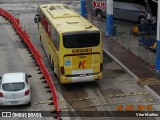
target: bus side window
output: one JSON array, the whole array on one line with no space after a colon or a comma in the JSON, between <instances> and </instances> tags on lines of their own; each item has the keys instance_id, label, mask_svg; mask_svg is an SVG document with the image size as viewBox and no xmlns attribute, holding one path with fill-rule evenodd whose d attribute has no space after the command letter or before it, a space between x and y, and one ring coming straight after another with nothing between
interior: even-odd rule
<instances>
[{"instance_id":1,"label":"bus side window","mask_svg":"<svg viewBox=\"0 0 160 120\"><path fill-rule=\"evenodd\" d=\"M44 27L47 33L48 29L48 22L46 18L44 18Z\"/></svg>"},{"instance_id":2,"label":"bus side window","mask_svg":"<svg viewBox=\"0 0 160 120\"><path fill-rule=\"evenodd\" d=\"M51 38L51 25L48 21L48 23L47 26L48 24L47 28L46 32L47 32L49 37Z\"/></svg>"},{"instance_id":3,"label":"bus side window","mask_svg":"<svg viewBox=\"0 0 160 120\"><path fill-rule=\"evenodd\" d=\"M51 39L56 49L59 51L59 35L56 30L52 27L51 30Z\"/></svg>"},{"instance_id":4,"label":"bus side window","mask_svg":"<svg viewBox=\"0 0 160 120\"><path fill-rule=\"evenodd\" d=\"M60 41L59 43L60 39L58 32L56 35L57 35L57 42L56 47L59 52L59 45Z\"/></svg>"},{"instance_id":5,"label":"bus side window","mask_svg":"<svg viewBox=\"0 0 160 120\"><path fill-rule=\"evenodd\" d=\"M43 22L44 16L42 12L40 12L40 22L43 26Z\"/></svg>"},{"instance_id":6,"label":"bus side window","mask_svg":"<svg viewBox=\"0 0 160 120\"><path fill-rule=\"evenodd\" d=\"M40 12L40 22L47 33L50 38L51 38L51 25L42 12Z\"/></svg>"},{"instance_id":7,"label":"bus side window","mask_svg":"<svg viewBox=\"0 0 160 120\"><path fill-rule=\"evenodd\" d=\"M48 21L42 13L41 19L41 23L46 32L48 31Z\"/></svg>"}]
</instances>

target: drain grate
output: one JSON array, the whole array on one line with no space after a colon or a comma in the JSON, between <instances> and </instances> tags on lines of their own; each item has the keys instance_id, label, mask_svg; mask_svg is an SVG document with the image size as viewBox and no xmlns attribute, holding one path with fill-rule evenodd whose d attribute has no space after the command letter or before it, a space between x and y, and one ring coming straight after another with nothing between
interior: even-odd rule
<instances>
[{"instance_id":1,"label":"drain grate","mask_svg":"<svg viewBox=\"0 0 160 120\"><path fill-rule=\"evenodd\" d=\"M139 79L137 83L141 85L142 86L147 85L160 84L160 81L157 79L153 77L149 77L151 78L143 78Z\"/></svg>"}]
</instances>

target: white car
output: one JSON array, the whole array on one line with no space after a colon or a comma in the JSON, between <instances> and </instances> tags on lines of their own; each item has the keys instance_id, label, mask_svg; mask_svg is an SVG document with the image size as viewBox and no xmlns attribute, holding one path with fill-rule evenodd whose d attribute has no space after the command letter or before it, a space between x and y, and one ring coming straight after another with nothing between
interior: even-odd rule
<instances>
[{"instance_id":1,"label":"white car","mask_svg":"<svg viewBox=\"0 0 160 120\"><path fill-rule=\"evenodd\" d=\"M0 76L0 104L1 106L14 105L21 105L26 104L30 105L31 103L31 94L30 85L28 79L28 78L33 76L29 75L28 75L24 73L6 73L8 74L4 74L1 78Z\"/></svg>"}]
</instances>

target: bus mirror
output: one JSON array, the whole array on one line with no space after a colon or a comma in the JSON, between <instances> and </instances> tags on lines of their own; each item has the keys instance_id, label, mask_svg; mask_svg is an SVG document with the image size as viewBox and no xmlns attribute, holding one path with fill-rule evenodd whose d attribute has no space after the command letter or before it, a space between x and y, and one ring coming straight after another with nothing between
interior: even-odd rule
<instances>
[{"instance_id":1,"label":"bus mirror","mask_svg":"<svg viewBox=\"0 0 160 120\"><path fill-rule=\"evenodd\" d=\"M36 24L39 20L39 15L35 15L34 21L35 21Z\"/></svg>"},{"instance_id":2,"label":"bus mirror","mask_svg":"<svg viewBox=\"0 0 160 120\"><path fill-rule=\"evenodd\" d=\"M34 17L34 22L37 23L37 19L35 18Z\"/></svg>"}]
</instances>

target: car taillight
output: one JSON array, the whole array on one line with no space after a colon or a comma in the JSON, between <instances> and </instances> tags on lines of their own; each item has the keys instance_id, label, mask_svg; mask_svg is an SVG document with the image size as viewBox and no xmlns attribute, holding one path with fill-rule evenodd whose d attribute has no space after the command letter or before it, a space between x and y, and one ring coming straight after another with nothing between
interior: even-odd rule
<instances>
[{"instance_id":1,"label":"car taillight","mask_svg":"<svg viewBox=\"0 0 160 120\"><path fill-rule=\"evenodd\" d=\"M1 91L0 93L0 97L3 97L3 93Z\"/></svg>"},{"instance_id":2,"label":"car taillight","mask_svg":"<svg viewBox=\"0 0 160 120\"><path fill-rule=\"evenodd\" d=\"M25 91L25 96L29 94L30 92L29 88L28 90Z\"/></svg>"},{"instance_id":3,"label":"car taillight","mask_svg":"<svg viewBox=\"0 0 160 120\"><path fill-rule=\"evenodd\" d=\"M61 69L61 74L64 75L64 66L62 66Z\"/></svg>"},{"instance_id":4,"label":"car taillight","mask_svg":"<svg viewBox=\"0 0 160 120\"><path fill-rule=\"evenodd\" d=\"M103 63L101 63L100 66L100 70L102 73L103 67Z\"/></svg>"}]
</instances>

